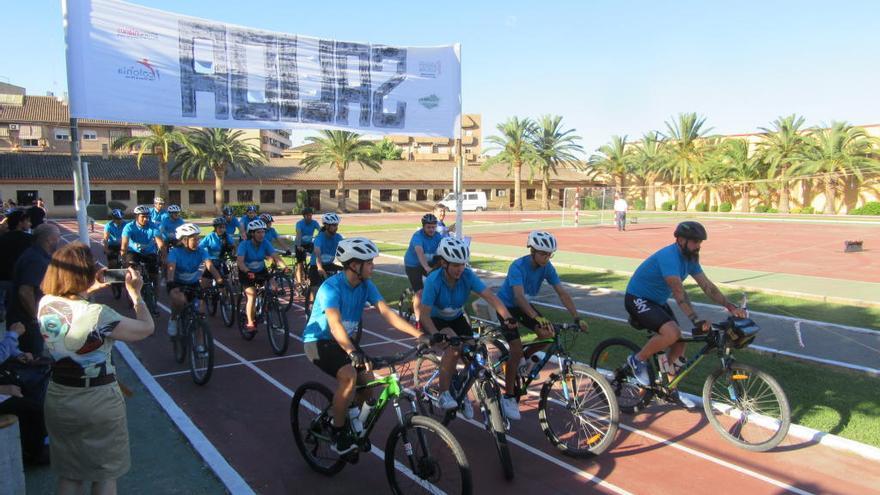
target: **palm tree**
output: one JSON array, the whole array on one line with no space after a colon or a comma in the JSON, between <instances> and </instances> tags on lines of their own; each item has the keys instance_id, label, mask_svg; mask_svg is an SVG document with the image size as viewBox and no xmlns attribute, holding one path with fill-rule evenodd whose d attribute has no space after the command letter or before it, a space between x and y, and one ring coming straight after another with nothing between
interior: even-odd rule
<instances>
[{"instance_id":1,"label":"palm tree","mask_svg":"<svg viewBox=\"0 0 880 495\"><path fill-rule=\"evenodd\" d=\"M650 131L644 135L640 143L635 145L634 151L632 172L640 188L640 197L645 203L645 209L649 211L656 210L655 197L655 183L663 173L666 157L665 143L657 131Z\"/></svg>"},{"instance_id":2,"label":"palm tree","mask_svg":"<svg viewBox=\"0 0 880 495\"><path fill-rule=\"evenodd\" d=\"M514 190L515 208L522 211L521 174L523 165L535 163L538 159L536 151L531 143L532 137L536 130L536 124L529 118L520 119L515 116L497 126L500 136L490 136L485 140L494 145L486 151L499 153L491 157L480 167L484 170L498 163L507 163L509 176L512 171L514 178Z\"/></svg>"},{"instance_id":3,"label":"palm tree","mask_svg":"<svg viewBox=\"0 0 880 495\"><path fill-rule=\"evenodd\" d=\"M703 129L705 118L698 117L696 113L680 113L675 121L666 121L669 144L669 156L668 165L673 180L678 180L678 186L676 190L677 211L686 211L685 184L690 178L694 170L702 160L706 150L701 148L699 142L710 129Z\"/></svg>"},{"instance_id":4,"label":"palm tree","mask_svg":"<svg viewBox=\"0 0 880 495\"><path fill-rule=\"evenodd\" d=\"M576 143L582 138L573 134L575 129L563 130L561 123L563 117L559 116L544 115L540 119L532 136L531 143L535 150L538 159L534 162L534 167L542 176L542 207L545 211L550 209L549 200L549 189L550 173L557 174L557 166L562 165L579 166L576 154L583 153L583 147Z\"/></svg>"},{"instance_id":5,"label":"palm tree","mask_svg":"<svg viewBox=\"0 0 880 495\"><path fill-rule=\"evenodd\" d=\"M382 139L384 140L374 143L373 149L369 153L376 161L391 160L399 160L402 158L403 150L396 145L390 140L387 138Z\"/></svg>"},{"instance_id":6,"label":"palm tree","mask_svg":"<svg viewBox=\"0 0 880 495\"><path fill-rule=\"evenodd\" d=\"M755 154L750 152L748 142L744 139L726 139L719 148L719 156L723 171L721 175L738 186L741 197L741 212L745 213L749 212L750 206L751 187L754 181L763 177L765 171L762 163Z\"/></svg>"},{"instance_id":7,"label":"palm tree","mask_svg":"<svg viewBox=\"0 0 880 495\"><path fill-rule=\"evenodd\" d=\"M309 143L316 145L301 162L305 171L311 171L322 166L328 166L335 167L337 172L337 211L346 212L345 173L351 163L359 163L362 167L377 171L381 170L381 159L375 158L371 153L374 149L374 143L362 139L360 134L346 131L322 130L319 136L307 137Z\"/></svg>"},{"instance_id":8,"label":"palm tree","mask_svg":"<svg viewBox=\"0 0 880 495\"><path fill-rule=\"evenodd\" d=\"M821 174L825 193L824 214L832 214L836 213L835 200L835 191L838 186L842 186L842 178L851 175L861 182L864 177L864 172L880 172L880 161L872 154L874 141L863 128L850 126L845 122L832 122L830 127L813 132L803 162L796 168L796 172L807 174Z\"/></svg>"},{"instance_id":9,"label":"palm tree","mask_svg":"<svg viewBox=\"0 0 880 495\"><path fill-rule=\"evenodd\" d=\"M219 215L224 205L224 184L227 173L235 170L250 174L253 168L266 164L266 159L259 147L248 142L256 139L242 139L244 131L216 128L208 128L194 131L188 134L189 145L177 153L175 163L172 171L181 170L181 179L185 180L192 176L203 182L209 171L213 172L215 185L215 208Z\"/></svg>"},{"instance_id":10,"label":"palm tree","mask_svg":"<svg viewBox=\"0 0 880 495\"><path fill-rule=\"evenodd\" d=\"M612 137L610 142L598 148L597 153L590 157L589 166L592 170L594 178L597 175L606 175L612 178L616 190L623 193L626 186L626 178L633 170L634 147L627 142L627 136L620 137L616 135Z\"/></svg>"},{"instance_id":11,"label":"palm tree","mask_svg":"<svg viewBox=\"0 0 880 495\"><path fill-rule=\"evenodd\" d=\"M723 140L719 137L709 137L699 141L697 146L702 160L692 168L692 176L698 184L697 190L702 189L703 197L703 203L708 211L711 206L712 192L720 183L724 177L724 166L722 162L722 146Z\"/></svg>"},{"instance_id":12,"label":"palm tree","mask_svg":"<svg viewBox=\"0 0 880 495\"><path fill-rule=\"evenodd\" d=\"M790 193L789 174L790 169L800 161L806 148L806 139L802 127L805 121L804 117L793 114L786 117L779 117L772 124L772 129L760 128L763 133L758 148L763 160L769 165L768 172L768 179L780 179L780 186L779 209L780 213L788 213Z\"/></svg>"},{"instance_id":13,"label":"palm tree","mask_svg":"<svg viewBox=\"0 0 880 495\"><path fill-rule=\"evenodd\" d=\"M137 148L137 165L140 166L144 153L150 153L157 155L159 162L159 183L160 191L159 195L167 200L169 188L169 174L168 163L176 152L186 147L188 142L186 133L170 125L147 125L145 126L151 133L147 135L139 136L121 137L111 144L114 151L125 148L129 150Z\"/></svg>"}]
</instances>

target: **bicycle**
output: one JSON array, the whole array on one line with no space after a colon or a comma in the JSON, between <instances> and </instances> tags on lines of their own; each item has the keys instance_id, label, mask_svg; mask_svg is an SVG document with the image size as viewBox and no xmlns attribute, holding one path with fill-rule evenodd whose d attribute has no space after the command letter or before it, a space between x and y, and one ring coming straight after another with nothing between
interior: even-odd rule
<instances>
[{"instance_id":1,"label":"bicycle","mask_svg":"<svg viewBox=\"0 0 880 495\"><path fill-rule=\"evenodd\" d=\"M331 423L332 392L323 384L309 381L297 389L291 402L290 419L294 438L298 449L309 466L321 474L332 476L341 471L347 463L356 463L360 452L368 452L371 448L369 437L385 409L391 404L398 422L386 440L384 456L385 471L392 493L399 494L423 491L431 493L470 494L473 490L469 463L461 446L449 430L434 419L418 414L418 391L402 388L396 366L428 351L428 346L420 346L391 356L371 358L374 369L391 368L391 374L357 387L358 391L381 388L378 400L365 402L361 415L367 414L361 431L356 433L358 449L354 452L341 457L329 449L333 441ZM402 407L403 400L409 403L408 411Z\"/></svg>"},{"instance_id":2,"label":"bicycle","mask_svg":"<svg viewBox=\"0 0 880 495\"><path fill-rule=\"evenodd\" d=\"M289 274L284 271L273 266L270 270L270 274L275 281L276 287L276 294L282 299L281 302L282 307L285 313L289 311L293 304L295 291L295 283Z\"/></svg>"},{"instance_id":3,"label":"bicycle","mask_svg":"<svg viewBox=\"0 0 880 495\"><path fill-rule=\"evenodd\" d=\"M303 306L307 322L311 315L312 307L314 303L314 299L317 295L317 291L320 287L320 285L316 286L312 286L310 282L309 285L305 293L304 297ZM324 280L340 272L337 270L327 270L327 275Z\"/></svg>"},{"instance_id":4,"label":"bicycle","mask_svg":"<svg viewBox=\"0 0 880 495\"><path fill-rule=\"evenodd\" d=\"M398 301L398 314L407 321L414 322L414 313L413 298L414 294L411 288L406 288L401 294Z\"/></svg>"},{"instance_id":5,"label":"bicycle","mask_svg":"<svg viewBox=\"0 0 880 495\"><path fill-rule=\"evenodd\" d=\"M732 353L736 349L743 349L751 344L760 329L751 319L737 319L731 316L724 321L712 324L711 329L706 335L680 339L679 342L697 342L705 344L682 368L676 371L666 361L664 353L658 353L647 363L651 386L645 388L636 381L626 360L629 355L640 350L639 346L627 339L615 338L602 341L593 352L590 365L606 374L618 398L620 409L627 413L635 413L649 404L654 397L666 402L676 403L677 386L707 354L714 350L721 362L720 367L706 377L702 391L703 409L712 427L726 440L741 448L752 451L767 451L777 446L787 435L791 419L790 407L783 389L772 376L749 365L736 362ZM644 329L631 320L630 324L640 330ZM669 374L675 374L671 380Z\"/></svg>"},{"instance_id":6,"label":"bicycle","mask_svg":"<svg viewBox=\"0 0 880 495\"><path fill-rule=\"evenodd\" d=\"M179 363L183 363L189 355L190 373L194 382L198 385L203 385L207 383L212 375L214 358L214 351L213 338L206 321L206 316L199 311L199 301L205 298L205 291L199 288L179 287L189 301L178 316L178 334L171 338L172 342L175 360Z\"/></svg>"},{"instance_id":7,"label":"bicycle","mask_svg":"<svg viewBox=\"0 0 880 495\"><path fill-rule=\"evenodd\" d=\"M119 246L109 246L105 250L107 261L107 269L117 269L121 267L120 261ZM111 284L111 292L115 300L119 300L121 298L123 291L123 284Z\"/></svg>"},{"instance_id":8,"label":"bicycle","mask_svg":"<svg viewBox=\"0 0 880 495\"><path fill-rule=\"evenodd\" d=\"M144 263L140 261L136 261L130 266L134 266L139 272L143 281L143 285L141 291L141 295L151 314L154 318L159 316L158 304L155 283L149 271Z\"/></svg>"},{"instance_id":9,"label":"bicycle","mask_svg":"<svg viewBox=\"0 0 880 495\"><path fill-rule=\"evenodd\" d=\"M276 294L271 285L271 275L264 280L260 281L255 285L256 292L255 303L255 323L264 322L269 340L270 346L275 354L280 356L285 354L289 344L289 330L286 315ZM237 302L238 309L237 314L239 332L244 339L249 341L253 339L257 332L246 329L247 317L245 313L246 307L246 296L242 295Z\"/></svg>"}]
</instances>

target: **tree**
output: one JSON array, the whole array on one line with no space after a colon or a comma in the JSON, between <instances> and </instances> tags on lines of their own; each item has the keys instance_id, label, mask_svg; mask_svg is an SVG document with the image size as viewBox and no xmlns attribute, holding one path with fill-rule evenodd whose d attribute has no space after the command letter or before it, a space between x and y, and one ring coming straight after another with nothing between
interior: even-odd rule
<instances>
[{"instance_id":1,"label":"tree","mask_svg":"<svg viewBox=\"0 0 880 495\"><path fill-rule=\"evenodd\" d=\"M789 200L790 196L789 173L791 168L800 162L807 147L806 137L803 132L804 117L793 114L786 117L779 117L772 124L772 129L760 128L763 133L757 147L763 159L769 166L767 173L769 179L776 179L780 181L779 213L788 213L790 209Z\"/></svg>"},{"instance_id":2,"label":"tree","mask_svg":"<svg viewBox=\"0 0 880 495\"><path fill-rule=\"evenodd\" d=\"M668 142L669 159L667 163L673 180L679 181L676 191L677 211L686 211L685 183L689 181L693 172L704 156L705 149L700 148L699 142L710 129L703 129L705 118L698 117L696 113L680 113L675 120L666 122Z\"/></svg>"},{"instance_id":3,"label":"tree","mask_svg":"<svg viewBox=\"0 0 880 495\"><path fill-rule=\"evenodd\" d=\"M529 118L521 119L513 117L497 126L500 136L490 136L485 140L494 145L486 151L491 152L499 152L490 158L480 167L484 170L491 166L505 162L508 166L508 176L512 171L514 178L515 209L522 210L521 173L523 165L535 163L538 159L536 151L531 142L536 129L536 124Z\"/></svg>"},{"instance_id":4,"label":"tree","mask_svg":"<svg viewBox=\"0 0 880 495\"><path fill-rule=\"evenodd\" d=\"M155 154L158 158L160 196L167 200L169 188L169 174L168 163L176 152L186 147L188 142L186 133L169 125L144 125L151 133L144 136L121 137L112 143L112 150L126 149L131 150L137 148L137 156L136 161L139 168L143 155L147 153Z\"/></svg>"},{"instance_id":5,"label":"tree","mask_svg":"<svg viewBox=\"0 0 880 495\"><path fill-rule=\"evenodd\" d=\"M612 178L616 190L622 193L626 185L626 177L633 171L634 147L627 142L627 136L620 137L616 135L612 137L610 142L598 148L597 153L590 157L588 164L592 171L592 176L601 175L606 175Z\"/></svg>"},{"instance_id":6,"label":"tree","mask_svg":"<svg viewBox=\"0 0 880 495\"><path fill-rule=\"evenodd\" d=\"M535 151L537 159L532 166L540 173L542 180L542 207L545 211L550 209L549 200L549 189L550 173L557 174L557 167L561 165L577 166L578 162L576 154L583 153L583 147L576 143L582 138L574 134L575 129L562 130L562 116L543 115L540 119L531 138L531 143Z\"/></svg>"},{"instance_id":7,"label":"tree","mask_svg":"<svg viewBox=\"0 0 880 495\"><path fill-rule=\"evenodd\" d=\"M316 145L313 149L308 151L306 156L301 163L306 171L311 171L322 166L328 166L335 167L337 172L337 211L346 212L345 173L351 163L359 163L362 167L377 171L381 170L381 160L374 157L371 153L375 147L372 142L361 139L361 135L349 131L321 130L319 136L313 136L306 139L309 143Z\"/></svg>"},{"instance_id":8,"label":"tree","mask_svg":"<svg viewBox=\"0 0 880 495\"><path fill-rule=\"evenodd\" d=\"M843 177L854 176L858 181L862 181L866 172L880 172L880 161L872 154L874 142L863 128L850 126L845 122L835 121L830 127L812 132L804 156L804 160L795 168L796 172L804 174L821 174L821 181L824 187L825 201L824 214L836 214L835 199L835 192L838 186L843 186Z\"/></svg>"},{"instance_id":9,"label":"tree","mask_svg":"<svg viewBox=\"0 0 880 495\"><path fill-rule=\"evenodd\" d=\"M749 212L751 191L752 185L754 181L763 177L765 172L763 165L756 155L750 151L748 142L744 139L726 139L719 148L719 157L723 170L720 175L736 185L739 189L742 202L741 207L741 212L745 213Z\"/></svg>"},{"instance_id":10,"label":"tree","mask_svg":"<svg viewBox=\"0 0 880 495\"><path fill-rule=\"evenodd\" d=\"M384 139L374 144L373 148L369 151L369 155L376 161L391 160L400 160L404 151L387 138Z\"/></svg>"},{"instance_id":11,"label":"tree","mask_svg":"<svg viewBox=\"0 0 880 495\"><path fill-rule=\"evenodd\" d=\"M209 172L213 172L215 184L215 208L219 215L224 205L224 182L228 172L237 170L250 175L253 168L266 164L266 159L259 147L248 142L256 139L242 139L244 131L217 128L197 129L188 134L188 145L177 153L173 171L180 170L182 181L195 176L202 182Z\"/></svg>"},{"instance_id":12,"label":"tree","mask_svg":"<svg viewBox=\"0 0 880 495\"><path fill-rule=\"evenodd\" d=\"M640 188L640 197L645 203L646 210L651 211L656 210L655 195L655 183L663 175L667 158L665 147L665 143L659 133L655 131L650 131L644 135L640 143L635 145L634 150L632 173Z\"/></svg>"}]
</instances>

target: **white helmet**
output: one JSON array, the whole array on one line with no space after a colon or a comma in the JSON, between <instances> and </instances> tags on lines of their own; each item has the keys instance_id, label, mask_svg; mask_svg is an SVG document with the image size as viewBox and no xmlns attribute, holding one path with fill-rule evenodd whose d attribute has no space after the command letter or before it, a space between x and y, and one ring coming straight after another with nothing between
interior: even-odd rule
<instances>
[{"instance_id":1,"label":"white helmet","mask_svg":"<svg viewBox=\"0 0 880 495\"><path fill-rule=\"evenodd\" d=\"M144 205L140 205L136 207L133 211L135 215L148 215L150 214L150 210L148 206Z\"/></svg>"},{"instance_id":2,"label":"white helmet","mask_svg":"<svg viewBox=\"0 0 880 495\"><path fill-rule=\"evenodd\" d=\"M326 213L322 216L322 223L325 225L337 225L340 223L340 219L338 215L334 213L330 212Z\"/></svg>"},{"instance_id":3,"label":"white helmet","mask_svg":"<svg viewBox=\"0 0 880 495\"><path fill-rule=\"evenodd\" d=\"M437 252L438 255L450 263L455 263L466 264L469 260L469 248L463 241L450 237L444 237L440 243Z\"/></svg>"},{"instance_id":4,"label":"white helmet","mask_svg":"<svg viewBox=\"0 0 880 495\"><path fill-rule=\"evenodd\" d=\"M164 198L160 196L155 196L153 202L156 203L165 203L165 199Z\"/></svg>"},{"instance_id":5,"label":"white helmet","mask_svg":"<svg viewBox=\"0 0 880 495\"><path fill-rule=\"evenodd\" d=\"M255 230L264 229L262 230L268 229L266 225L263 221L259 219L251 220L247 225L247 231L250 232Z\"/></svg>"},{"instance_id":6,"label":"white helmet","mask_svg":"<svg viewBox=\"0 0 880 495\"><path fill-rule=\"evenodd\" d=\"M196 225L192 223L186 223L176 228L175 233L177 239L182 239L183 237L200 234L201 232L200 228Z\"/></svg>"},{"instance_id":7,"label":"white helmet","mask_svg":"<svg viewBox=\"0 0 880 495\"><path fill-rule=\"evenodd\" d=\"M368 239L363 237L352 238L341 240L338 245L336 251L336 256L342 264L353 259L364 261L371 260L379 255L379 251L376 245Z\"/></svg>"},{"instance_id":8,"label":"white helmet","mask_svg":"<svg viewBox=\"0 0 880 495\"><path fill-rule=\"evenodd\" d=\"M181 211L181 207L175 204L171 204L167 209L168 213L180 213Z\"/></svg>"},{"instance_id":9,"label":"white helmet","mask_svg":"<svg viewBox=\"0 0 880 495\"><path fill-rule=\"evenodd\" d=\"M544 231L533 231L529 234L528 239L527 246L535 249L539 251L552 253L557 250L557 242L555 237L551 233Z\"/></svg>"}]
</instances>

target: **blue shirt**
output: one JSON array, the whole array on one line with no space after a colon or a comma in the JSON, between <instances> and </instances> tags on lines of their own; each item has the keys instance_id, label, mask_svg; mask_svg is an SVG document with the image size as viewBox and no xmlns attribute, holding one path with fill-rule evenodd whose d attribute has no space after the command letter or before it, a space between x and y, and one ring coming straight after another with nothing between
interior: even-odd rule
<instances>
[{"instance_id":1,"label":"blue shirt","mask_svg":"<svg viewBox=\"0 0 880 495\"><path fill-rule=\"evenodd\" d=\"M128 249L134 252L142 254L156 254L158 249L155 238L162 236L154 224L148 224L143 227L139 226L136 221L131 221L123 228L122 237L129 239L128 244Z\"/></svg>"},{"instance_id":2,"label":"blue shirt","mask_svg":"<svg viewBox=\"0 0 880 495\"><path fill-rule=\"evenodd\" d=\"M315 237L314 246L320 248L322 265L331 264L334 260L337 247L343 236L336 232L331 238L325 232L321 232ZM313 250L310 261L310 266L317 266L317 261Z\"/></svg>"},{"instance_id":3,"label":"blue shirt","mask_svg":"<svg viewBox=\"0 0 880 495\"><path fill-rule=\"evenodd\" d=\"M230 217L226 222L226 230L227 234L231 235L235 235L236 229L240 229L243 233L244 228L240 227L239 222L234 216L230 216Z\"/></svg>"},{"instance_id":4,"label":"blue shirt","mask_svg":"<svg viewBox=\"0 0 880 495\"><path fill-rule=\"evenodd\" d=\"M113 221L109 221L111 222L106 223L104 228L104 232L108 234L107 243L108 246L117 246L121 245L122 239L122 233L125 226L124 222L118 225Z\"/></svg>"},{"instance_id":5,"label":"blue shirt","mask_svg":"<svg viewBox=\"0 0 880 495\"><path fill-rule=\"evenodd\" d=\"M517 306L513 290L513 286L522 286L525 295L528 300L537 295L545 279L552 287L561 283L554 266L549 262L542 267L533 268L531 255L526 255L512 262L508 270L507 276L497 294L498 298L508 307L512 308Z\"/></svg>"},{"instance_id":6,"label":"blue shirt","mask_svg":"<svg viewBox=\"0 0 880 495\"><path fill-rule=\"evenodd\" d=\"M164 220L169 217L167 210L160 211L153 207L149 209L150 221L156 225L161 225Z\"/></svg>"},{"instance_id":7,"label":"blue shirt","mask_svg":"<svg viewBox=\"0 0 880 495\"><path fill-rule=\"evenodd\" d=\"M239 234L241 238L246 238L247 229L248 223L259 218L256 214L253 218L248 217L247 214L238 220L239 230Z\"/></svg>"},{"instance_id":8,"label":"blue shirt","mask_svg":"<svg viewBox=\"0 0 880 495\"><path fill-rule=\"evenodd\" d=\"M437 226L436 229L436 233L440 235L442 237L447 237L450 235L449 230L445 223L441 220L438 220Z\"/></svg>"},{"instance_id":9,"label":"blue shirt","mask_svg":"<svg viewBox=\"0 0 880 495\"><path fill-rule=\"evenodd\" d=\"M217 232L213 232L201 240L199 244L199 248L204 248L207 252L210 259L214 260L218 260L224 246L223 241ZM229 252L232 252L234 247L234 239L232 235L228 233L225 234L226 248Z\"/></svg>"},{"instance_id":10,"label":"blue shirt","mask_svg":"<svg viewBox=\"0 0 880 495\"><path fill-rule=\"evenodd\" d=\"M277 239L279 238L279 235L277 231L274 227L271 227L267 229L266 230L264 239L269 242L272 243Z\"/></svg>"},{"instance_id":11,"label":"blue shirt","mask_svg":"<svg viewBox=\"0 0 880 495\"><path fill-rule=\"evenodd\" d=\"M383 299L375 285L371 280L365 280L355 287L351 287L344 273L340 273L330 277L321 285L316 295L310 318L305 327L303 337L303 342L309 342L333 340L326 314L326 309L331 308L338 310L347 333L351 335L355 332L362 317L365 303L369 303L374 306Z\"/></svg>"},{"instance_id":12,"label":"blue shirt","mask_svg":"<svg viewBox=\"0 0 880 495\"><path fill-rule=\"evenodd\" d=\"M464 307L472 291L479 293L483 292L486 286L472 270L466 267L461 276L451 288L448 284L445 275L445 270L435 270L429 274L425 282L421 302L431 308L431 317L447 320L453 320L462 315Z\"/></svg>"},{"instance_id":13,"label":"blue shirt","mask_svg":"<svg viewBox=\"0 0 880 495\"><path fill-rule=\"evenodd\" d=\"M417 267L421 266L417 255L415 251L415 246L422 246L427 263L431 263L443 236L436 233L431 237L426 236L423 229L418 229L412 236L407 250L404 257L404 263L406 267Z\"/></svg>"},{"instance_id":14,"label":"blue shirt","mask_svg":"<svg viewBox=\"0 0 880 495\"><path fill-rule=\"evenodd\" d=\"M308 244L312 243L316 231L320 230L320 226L318 222L313 219L307 222L304 218L297 222L295 226L300 235L301 243L304 244Z\"/></svg>"},{"instance_id":15,"label":"blue shirt","mask_svg":"<svg viewBox=\"0 0 880 495\"><path fill-rule=\"evenodd\" d=\"M178 216L177 220L172 219L169 214L163 221L160 228L164 240L176 239L176 228L184 224L185 220L179 216Z\"/></svg>"},{"instance_id":16,"label":"blue shirt","mask_svg":"<svg viewBox=\"0 0 880 495\"><path fill-rule=\"evenodd\" d=\"M244 257L244 263L248 270L255 272L263 272L266 268L265 261L266 257L273 255L275 251L271 244L264 239L262 243L258 246L254 246L253 240L248 240L240 243L236 255Z\"/></svg>"},{"instance_id":17,"label":"blue shirt","mask_svg":"<svg viewBox=\"0 0 880 495\"><path fill-rule=\"evenodd\" d=\"M626 292L634 296L644 298L661 305L666 303L672 292L664 277L677 276L683 281L690 275L696 275L704 272L697 261L689 261L685 258L677 244L672 244L659 250L646 259L636 270L628 283Z\"/></svg>"},{"instance_id":18,"label":"blue shirt","mask_svg":"<svg viewBox=\"0 0 880 495\"><path fill-rule=\"evenodd\" d=\"M178 246L169 251L167 265L175 265L174 282L188 284L193 284L198 282L202 274L204 261L209 259L207 250L203 248L199 248L195 250L190 250L182 246Z\"/></svg>"}]
</instances>

